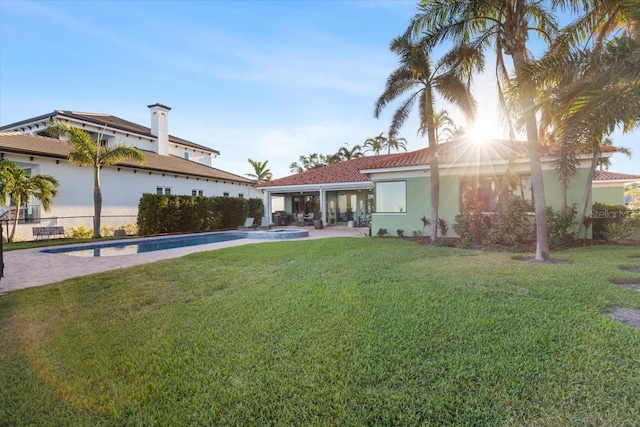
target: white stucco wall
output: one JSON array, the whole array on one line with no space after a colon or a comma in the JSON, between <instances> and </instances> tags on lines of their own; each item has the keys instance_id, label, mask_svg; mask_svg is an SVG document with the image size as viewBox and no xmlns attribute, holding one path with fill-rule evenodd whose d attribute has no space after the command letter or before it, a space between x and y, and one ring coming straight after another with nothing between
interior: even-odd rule
<instances>
[{"instance_id":1,"label":"white stucco wall","mask_svg":"<svg viewBox=\"0 0 640 427\"><path fill-rule=\"evenodd\" d=\"M239 197L241 193L246 198L262 198L262 191L250 185L227 182L217 180L180 176L176 177L172 174L152 173L126 168L106 167L101 170L101 186L103 198L102 219L102 226L118 227L129 224L135 224L139 200L143 193L156 193L156 187L169 188L173 195L191 195L193 190L203 190L203 196L223 196L225 192L231 197ZM32 226L62 225L66 228L82 226L92 229L93 205L93 169L89 167L81 167L70 164L67 160L58 160L36 156L32 161L31 156L7 153L4 158L30 168L33 174L49 174L59 180L59 195L53 202L52 210L48 212L41 211L41 217L45 219L39 224L20 224L16 232L16 238L22 240L32 240ZM30 200L29 205L40 205L38 200Z\"/></svg>"}]
</instances>

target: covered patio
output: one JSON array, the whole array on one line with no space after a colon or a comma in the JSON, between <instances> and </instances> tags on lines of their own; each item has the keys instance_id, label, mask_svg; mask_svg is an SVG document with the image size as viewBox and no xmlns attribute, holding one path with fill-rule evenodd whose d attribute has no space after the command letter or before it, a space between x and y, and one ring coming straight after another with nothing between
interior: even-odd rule
<instances>
[{"instance_id":1,"label":"covered patio","mask_svg":"<svg viewBox=\"0 0 640 427\"><path fill-rule=\"evenodd\" d=\"M324 227L338 224L364 227L368 226L375 209L374 185L367 175L361 174L360 169L373 163L385 159L386 155L361 157L329 165L319 167L305 172L274 180L261 183L257 186L264 192L265 217L270 217L273 224L286 225L299 222L300 215L307 224L318 221L315 225Z\"/></svg>"}]
</instances>

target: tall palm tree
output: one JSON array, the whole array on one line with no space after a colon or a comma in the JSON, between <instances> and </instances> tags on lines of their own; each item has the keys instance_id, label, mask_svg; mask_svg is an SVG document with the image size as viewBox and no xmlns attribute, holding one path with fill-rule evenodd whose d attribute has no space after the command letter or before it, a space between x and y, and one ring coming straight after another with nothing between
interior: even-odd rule
<instances>
[{"instance_id":1,"label":"tall palm tree","mask_svg":"<svg viewBox=\"0 0 640 427\"><path fill-rule=\"evenodd\" d=\"M556 18L547 9L547 4L536 0L450 0L445 2L424 0L410 26L412 34L424 34L425 41L431 48L444 42L451 42L456 46L469 46L481 52L493 46L496 57L496 71L501 105L507 109L503 89L511 80L505 61L505 55L511 57L515 77L520 87L516 96L518 108L526 129L527 145L533 191L536 222L536 260L547 260L549 256L546 216L546 204L541 163L535 105L535 87L528 71L532 60L528 48L532 42L528 35L533 31L538 34L541 40L549 42L557 30ZM557 0L556 4L567 6L578 2L578 0Z\"/></svg>"},{"instance_id":2,"label":"tall palm tree","mask_svg":"<svg viewBox=\"0 0 640 427\"><path fill-rule=\"evenodd\" d=\"M375 103L374 116L378 118L382 110L391 102L408 93L406 98L394 113L389 131L389 139L394 139L408 117L414 105L418 102L418 111L420 118L420 129L426 129L429 146L431 217L431 240L437 239L437 232L439 201L439 173L435 117L436 113L434 109L436 92L448 101L459 107L467 117L473 118L475 113L475 103L469 91L469 86L465 81L466 72L470 69L469 60L481 58L468 56L463 47L446 55L434 65L431 60L427 46L420 42L413 42L410 37L402 36L391 41L391 50L401 57L399 67L391 73L386 82L385 90ZM474 62L476 67L482 68L482 61Z\"/></svg>"},{"instance_id":3,"label":"tall palm tree","mask_svg":"<svg viewBox=\"0 0 640 427\"><path fill-rule=\"evenodd\" d=\"M577 19L564 28L554 42L550 51L536 64L532 71L546 92L541 106L543 125L547 115L555 120L548 120L565 152L573 150L591 155L592 159L582 201L578 212L579 218L585 218L594 174L598 164L606 165L608 160L601 157L602 145L612 145L608 137L619 124L625 132L640 125L640 36L637 25L640 15L640 9L634 1L601 0L584 9ZM616 151L629 155L629 149L617 146ZM575 234L580 235L580 226L586 222L582 220ZM577 37L576 33L587 37Z\"/></svg>"},{"instance_id":4,"label":"tall palm tree","mask_svg":"<svg viewBox=\"0 0 640 427\"><path fill-rule=\"evenodd\" d=\"M33 197L40 201L45 212L49 211L51 207L53 199L58 195L58 188L59 184L58 180L49 175L41 174L31 176L16 163L8 161L0 161L0 195L4 200L8 197L12 199L15 203L17 211L13 219L13 223L11 232L8 238L9 243L13 241L19 219L19 211L22 204L28 204L30 198Z\"/></svg>"},{"instance_id":5,"label":"tall palm tree","mask_svg":"<svg viewBox=\"0 0 640 427\"><path fill-rule=\"evenodd\" d=\"M364 155L361 150L363 150L361 146L357 144L350 149L346 142L345 145L341 147L336 154L340 159L341 161L348 160L355 158L361 157Z\"/></svg>"},{"instance_id":6,"label":"tall palm tree","mask_svg":"<svg viewBox=\"0 0 640 427\"><path fill-rule=\"evenodd\" d=\"M268 168L267 169L268 160L263 162L253 160L249 158L248 161L254 169L254 172L245 174L245 175L255 179L259 183L272 180L272 174Z\"/></svg>"},{"instance_id":7,"label":"tall palm tree","mask_svg":"<svg viewBox=\"0 0 640 427\"><path fill-rule=\"evenodd\" d=\"M145 163L145 158L141 151L134 147L129 146L123 143L118 143L112 146L104 145L98 142L102 139L102 135L98 135L98 141L92 139L88 132L62 122L53 122L46 128L50 135L66 139L71 146L71 151L68 157L71 163L83 166L89 166L93 168L94 188L93 194L94 202L93 238L100 238L102 200L102 195L100 179L100 171L103 166L113 165L128 159L133 160L141 164Z\"/></svg>"}]
</instances>

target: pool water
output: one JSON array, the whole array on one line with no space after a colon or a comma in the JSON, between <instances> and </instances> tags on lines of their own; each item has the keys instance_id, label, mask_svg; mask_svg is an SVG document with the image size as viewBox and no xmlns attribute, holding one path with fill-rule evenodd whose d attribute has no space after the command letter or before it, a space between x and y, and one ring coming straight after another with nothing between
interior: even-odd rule
<instances>
[{"instance_id":1,"label":"pool water","mask_svg":"<svg viewBox=\"0 0 640 427\"><path fill-rule=\"evenodd\" d=\"M101 257L127 255L169 249L199 245L236 240L247 238L247 233L222 232L220 233L209 233L197 235L182 236L141 240L133 242L129 241L121 241L110 243L93 244L81 246L52 248L44 250L42 252L68 255L82 257Z\"/></svg>"}]
</instances>

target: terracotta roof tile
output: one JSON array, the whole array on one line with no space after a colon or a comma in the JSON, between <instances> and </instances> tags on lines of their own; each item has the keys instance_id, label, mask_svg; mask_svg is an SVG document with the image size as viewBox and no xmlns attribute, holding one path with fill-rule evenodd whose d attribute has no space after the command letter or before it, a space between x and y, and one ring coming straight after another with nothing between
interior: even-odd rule
<instances>
[{"instance_id":1,"label":"terracotta roof tile","mask_svg":"<svg viewBox=\"0 0 640 427\"><path fill-rule=\"evenodd\" d=\"M606 171L595 171L593 179L598 181L615 180L640 180L640 175L627 174L623 173L618 173Z\"/></svg>"},{"instance_id":2,"label":"terracotta roof tile","mask_svg":"<svg viewBox=\"0 0 640 427\"><path fill-rule=\"evenodd\" d=\"M215 179L250 184L255 183L252 180L176 156L166 156L151 152L141 150L147 161L142 165L132 161L122 161L119 165L147 171L153 171L174 174L188 175L208 179ZM61 159L67 159L70 149L69 145L65 142L57 139L18 132L0 132L0 151L44 156Z\"/></svg>"},{"instance_id":3,"label":"terracotta roof tile","mask_svg":"<svg viewBox=\"0 0 640 427\"><path fill-rule=\"evenodd\" d=\"M314 169L282 178L261 183L258 187L290 186L301 185L329 184L359 182L368 182L369 178L359 172L362 168L370 163L380 161L389 157L397 156L398 154L387 155L365 156L324 166L318 167Z\"/></svg>"}]
</instances>

